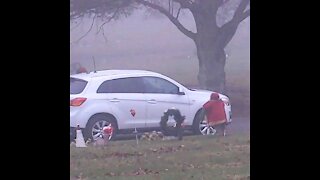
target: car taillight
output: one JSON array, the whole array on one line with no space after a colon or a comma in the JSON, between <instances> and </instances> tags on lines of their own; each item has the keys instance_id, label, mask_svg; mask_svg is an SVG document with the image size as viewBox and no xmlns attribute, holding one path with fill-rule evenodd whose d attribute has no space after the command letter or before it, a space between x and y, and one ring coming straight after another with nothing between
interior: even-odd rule
<instances>
[{"instance_id":1,"label":"car taillight","mask_svg":"<svg viewBox=\"0 0 320 180\"><path fill-rule=\"evenodd\" d=\"M74 98L76 99L72 99L70 102L70 106L79 106L83 104L87 99L88 98Z\"/></svg>"}]
</instances>

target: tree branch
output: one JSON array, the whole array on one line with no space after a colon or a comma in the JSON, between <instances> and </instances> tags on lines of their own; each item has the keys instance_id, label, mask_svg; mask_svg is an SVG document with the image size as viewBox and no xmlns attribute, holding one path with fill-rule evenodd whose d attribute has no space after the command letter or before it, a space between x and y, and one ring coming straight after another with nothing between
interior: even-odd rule
<instances>
[{"instance_id":1,"label":"tree branch","mask_svg":"<svg viewBox=\"0 0 320 180\"><path fill-rule=\"evenodd\" d=\"M248 10L244 12L239 18L239 23L236 24L232 27L228 27L227 25L224 29L220 29L224 32L221 33L225 33L225 36L223 35L220 37L226 37L224 38L223 43L225 47L231 40L236 32L236 31L238 24L248 17L250 14L250 10ZM227 27L228 29L225 28Z\"/></svg>"},{"instance_id":2,"label":"tree branch","mask_svg":"<svg viewBox=\"0 0 320 180\"><path fill-rule=\"evenodd\" d=\"M178 10L176 17L177 20L178 18L181 10L181 6Z\"/></svg>"},{"instance_id":3,"label":"tree branch","mask_svg":"<svg viewBox=\"0 0 320 180\"><path fill-rule=\"evenodd\" d=\"M240 22L241 22L249 16L250 16L250 9L244 12L243 12L247 6L249 4L250 0L242 0L235 12L232 19L228 22L224 24L221 28L222 31L226 31L229 28L236 28Z\"/></svg>"},{"instance_id":4,"label":"tree branch","mask_svg":"<svg viewBox=\"0 0 320 180\"><path fill-rule=\"evenodd\" d=\"M117 8L111 17L110 17L104 22L103 23L99 28L98 32L95 34L98 34L106 23L109 23L117 14L120 8Z\"/></svg>"},{"instance_id":5,"label":"tree branch","mask_svg":"<svg viewBox=\"0 0 320 180\"><path fill-rule=\"evenodd\" d=\"M221 35L220 34L221 42L225 46L230 42L234 35L238 26L240 23L241 22L249 16L250 16L250 9L243 12L246 8L250 1L251 0L242 0L239 5L234 14L233 18L228 22L223 25L220 29Z\"/></svg>"},{"instance_id":6,"label":"tree branch","mask_svg":"<svg viewBox=\"0 0 320 180\"><path fill-rule=\"evenodd\" d=\"M250 9L241 14L241 16L239 16L239 22L242 22L244 20L249 16L250 16Z\"/></svg>"},{"instance_id":7,"label":"tree branch","mask_svg":"<svg viewBox=\"0 0 320 180\"><path fill-rule=\"evenodd\" d=\"M77 43L86 36L87 36L87 34L91 31L94 24L95 19L97 15L96 14L93 18L91 25L88 31L82 36L77 40L73 42L76 43Z\"/></svg>"},{"instance_id":8,"label":"tree branch","mask_svg":"<svg viewBox=\"0 0 320 180\"><path fill-rule=\"evenodd\" d=\"M108 41L107 37L105 35L104 31L104 27L102 27L102 31L103 37L106 43Z\"/></svg>"},{"instance_id":9,"label":"tree branch","mask_svg":"<svg viewBox=\"0 0 320 180\"><path fill-rule=\"evenodd\" d=\"M83 16L83 14L77 14L75 13L70 15L70 20L74 20L79 18Z\"/></svg>"},{"instance_id":10,"label":"tree branch","mask_svg":"<svg viewBox=\"0 0 320 180\"><path fill-rule=\"evenodd\" d=\"M136 2L141 4L143 5L159 11L161 13L168 17L169 20L184 34L188 37L194 40L196 34L192 32L187 29L172 15L167 10L160 6L152 3L145 0L135 0Z\"/></svg>"},{"instance_id":11,"label":"tree branch","mask_svg":"<svg viewBox=\"0 0 320 180\"><path fill-rule=\"evenodd\" d=\"M242 0L239 5L234 14L233 19L236 18L240 17L243 13L243 12L247 6L249 4L250 0Z\"/></svg>"},{"instance_id":12,"label":"tree branch","mask_svg":"<svg viewBox=\"0 0 320 180\"><path fill-rule=\"evenodd\" d=\"M192 9L193 7L192 1L188 0L172 0L179 3L180 3L181 8L185 8Z\"/></svg>"},{"instance_id":13,"label":"tree branch","mask_svg":"<svg viewBox=\"0 0 320 180\"><path fill-rule=\"evenodd\" d=\"M171 2L171 15L173 15L174 8L174 4L173 4L172 0L170 0Z\"/></svg>"},{"instance_id":14,"label":"tree branch","mask_svg":"<svg viewBox=\"0 0 320 180\"><path fill-rule=\"evenodd\" d=\"M81 17L80 22L78 22L75 26L70 28L70 31L72 31L78 27L79 25L83 23L83 19Z\"/></svg>"}]
</instances>

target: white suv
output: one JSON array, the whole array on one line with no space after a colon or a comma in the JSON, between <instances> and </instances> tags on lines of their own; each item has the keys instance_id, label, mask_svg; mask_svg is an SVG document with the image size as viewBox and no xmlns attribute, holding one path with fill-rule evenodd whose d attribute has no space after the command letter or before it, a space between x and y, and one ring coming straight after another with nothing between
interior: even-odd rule
<instances>
[{"instance_id":1,"label":"white suv","mask_svg":"<svg viewBox=\"0 0 320 180\"><path fill-rule=\"evenodd\" d=\"M106 70L94 72L70 75L70 137L74 137L75 128L78 124L83 131L85 139L89 138L95 140L101 135L103 126L110 124L114 127L114 132L112 137L117 134L132 132L134 128L141 130L154 130L160 128L160 122L165 110L172 108L180 110L181 114L185 116L184 127L193 130L196 134L200 134L204 127L203 118L201 120L202 105L210 99L211 91L203 90L189 89L168 77L158 73L141 70ZM231 123L231 105L227 96L220 94L220 97L226 104L225 108L227 116L227 120ZM133 118L130 112L131 108L135 110L136 114ZM168 124L172 123L169 118Z\"/></svg>"}]
</instances>

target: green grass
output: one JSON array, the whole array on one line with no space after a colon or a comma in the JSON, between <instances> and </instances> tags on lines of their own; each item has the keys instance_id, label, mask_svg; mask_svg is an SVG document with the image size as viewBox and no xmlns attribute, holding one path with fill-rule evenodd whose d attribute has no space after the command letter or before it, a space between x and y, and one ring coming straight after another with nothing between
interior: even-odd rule
<instances>
[{"instance_id":1,"label":"green grass","mask_svg":"<svg viewBox=\"0 0 320 180\"><path fill-rule=\"evenodd\" d=\"M70 179L136 179L205 179L248 179L250 172L250 141L249 134L244 134L240 135L231 135L226 137L212 136L187 136L181 141L174 140L162 141L139 141L139 146L137 147L134 140L114 141L110 142L107 147L95 147L79 148L71 147L70 152Z\"/></svg>"}]
</instances>

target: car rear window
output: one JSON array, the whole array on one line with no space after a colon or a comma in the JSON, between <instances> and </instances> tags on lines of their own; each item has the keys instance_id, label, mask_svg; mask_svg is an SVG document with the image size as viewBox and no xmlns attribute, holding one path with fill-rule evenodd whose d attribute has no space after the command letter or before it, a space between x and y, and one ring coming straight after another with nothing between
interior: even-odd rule
<instances>
[{"instance_id":1,"label":"car rear window","mask_svg":"<svg viewBox=\"0 0 320 180\"><path fill-rule=\"evenodd\" d=\"M88 82L84 80L75 78L70 78L70 94L80 94L85 88Z\"/></svg>"}]
</instances>

